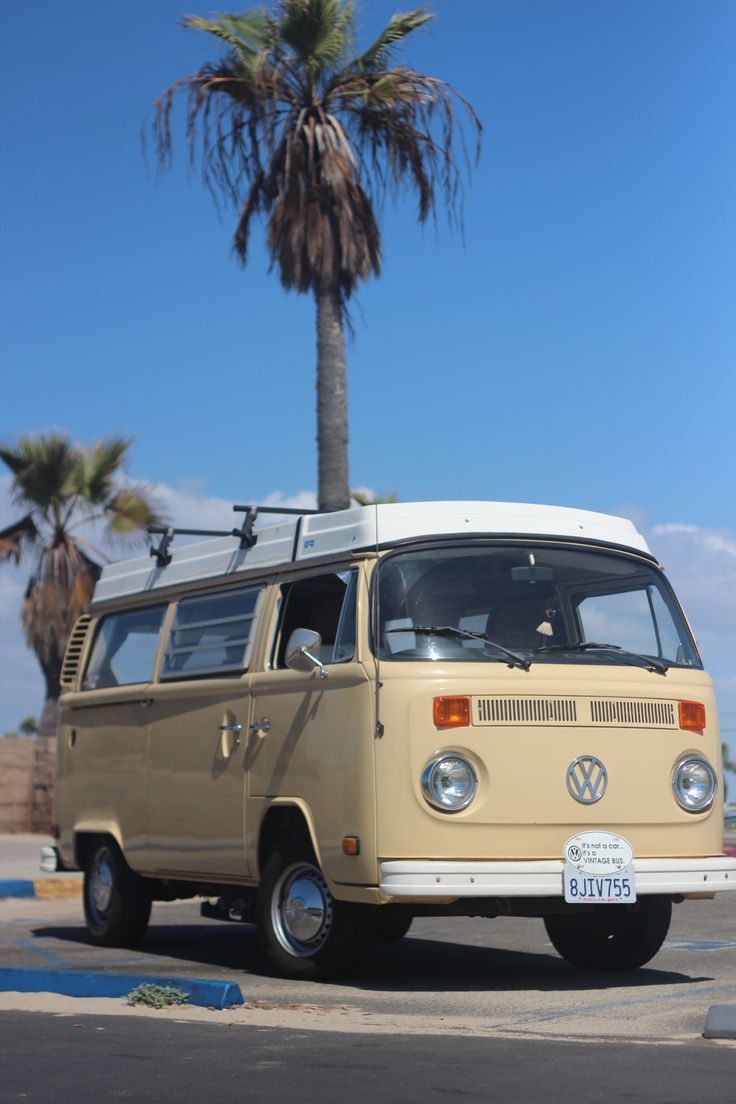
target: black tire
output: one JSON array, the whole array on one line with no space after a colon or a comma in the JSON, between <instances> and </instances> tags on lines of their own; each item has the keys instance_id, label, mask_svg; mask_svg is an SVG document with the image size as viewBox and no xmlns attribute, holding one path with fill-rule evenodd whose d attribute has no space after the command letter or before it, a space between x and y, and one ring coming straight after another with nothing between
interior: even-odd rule
<instances>
[{"instance_id":1,"label":"black tire","mask_svg":"<svg viewBox=\"0 0 736 1104\"><path fill-rule=\"evenodd\" d=\"M369 956L375 933L375 907L335 901L309 846L298 841L283 842L270 856L264 867L256 901L256 919L261 946L270 964L278 974L291 978L312 980L340 977L360 960Z\"/></svg>"},{"instance_id":2,"label":"black tire","mask_svg":"<svg viewBox=\"0 0 736 1104\"><path fill-rule=\"evenodd\" d=\"M648 962L660 949L668 933L671 917L671 900L667 897L653 895L641 898L635 905L598 905L577 914L571 913L546 917L544 921L548 936L558 953L572 965L582 970L593 971L626 971L638 968Z\"/></svg>"},{"instance_id":3,"label":"black tire","mask_svg":"<svg viewBox=\"0 0 736 1104\"><path fill-rule=\"evenodd\" d=\"M378 908L376 931L376 941L381 942L396 942L400 940L408 933L414 918L413 914L406 906L394 905L388 905Z\"/></svg>"},{"instance_id":4,"label":"black tire","mask_svg":"<svg viewBox=\"0 0 736 1104\"><path fill-rule=\"evenodd\" d=\"M103 840L90 849L85 865L84 882L84 910L87 929L93 942L97 945L131 947L140 942L148 925L151 909L151 896L145 880L131 871L116 843L111 840Z\"/></svg>"}]
</instances>

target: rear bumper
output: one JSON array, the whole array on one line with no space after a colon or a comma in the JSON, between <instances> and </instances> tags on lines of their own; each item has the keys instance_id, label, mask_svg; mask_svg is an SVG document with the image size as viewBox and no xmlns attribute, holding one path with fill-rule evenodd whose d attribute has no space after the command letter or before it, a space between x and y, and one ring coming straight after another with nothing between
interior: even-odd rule
<instances>
[{"instance_id":1,"label":"rear bumper","mask_svg":"<svg viewBox=\"0 0 736 1104\"><path fill-rule=\"evenodd\" d=\"M563 897L563 861L557 860L508 862L417 860L393 860L380 863L380 890L383 896L393 899L421 901L441 899L446 901L472 897ZM736 892L736 858L720 857L677 859L634 859L637 895L658 894L674 895L709 894L731 890Z\"/></svg>"}]
</instances>

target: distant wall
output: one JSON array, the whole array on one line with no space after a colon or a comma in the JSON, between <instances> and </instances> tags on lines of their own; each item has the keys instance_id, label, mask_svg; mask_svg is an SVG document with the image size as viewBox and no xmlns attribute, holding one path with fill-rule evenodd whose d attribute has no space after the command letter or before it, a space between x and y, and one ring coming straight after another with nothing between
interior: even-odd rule
<instances>
[{"instance_id":1,"label":"distant wall","mask_svg":"<svg viewBox=\"0 0 736 1104\"><path fill-rule=\"evenodd\" d=\"M36 750L36 740L30 738L14 737L0 739L0 832L27 832L33 830L34 817L33 812L34 799L33 775Z\"/></svg>"},{"instance_id":2,"label":"distant wall","mask_svg":"<svg viewBox=\"0 0 736 1104\"><path fill-rule=\"evenodd\" d=\"M31 780L31 831L47 834L51 831L52 815L52 803L56 769L56 737L37 736L29 742L33 745Z\"/></svg>"}]
</instances>

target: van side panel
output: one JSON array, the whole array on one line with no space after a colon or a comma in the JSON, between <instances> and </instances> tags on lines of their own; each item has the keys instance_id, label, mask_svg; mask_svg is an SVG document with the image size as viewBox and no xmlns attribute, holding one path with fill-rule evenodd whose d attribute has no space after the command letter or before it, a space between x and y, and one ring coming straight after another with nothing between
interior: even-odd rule
<instances>
[{"instance_id":1,"label":"van side panel","mask_svg":"<svg viewBox=\"0 0 736 1104\"><path fill-rule=\"evenodd\" d=\"M256 723L267 718L271 727L266 735L250 734L248 748L248 852L256 850L260 824L273 798L300 798L310 811L319 843L322 870L331 883L377 884L375 833L374 730L373 686L360 662L333 665L326 680L286 669L254 675L252 685L252 717ZM360 856L347 856L342 852L342 837L353 835L360 838Z\"/></svg>"},{"instance_id":2,"label":"van side panel","mask_svg":"<svg viewBox=\"0 0 736 1104\"><path fill-rule=\"evenodd\" d=\"M134 869L139 866L146 842L146 766L148 743L148 718L139 701L146 699L146 686L137 685L100 690L66 693L62 699L59 772L55 802L55 815L62 828L61 852L64 862L73 863L73 833L81 831L111 832L119 841L129 863Z\"/></svg>"}]
</instances>

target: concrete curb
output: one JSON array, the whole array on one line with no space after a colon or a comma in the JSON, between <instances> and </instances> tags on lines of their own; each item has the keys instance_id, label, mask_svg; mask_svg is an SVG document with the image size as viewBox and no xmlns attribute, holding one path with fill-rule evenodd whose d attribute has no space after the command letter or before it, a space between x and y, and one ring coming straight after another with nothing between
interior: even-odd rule
<instances>
[{"instance_id":1,"label":"concrete curb","mask_svg":"<svg viewBox=\"0 0 736 1104\"><path fill-rule=\"evenodd\" d=\"M0 898L33 898L52 899L73 898L80 897L82 892L82 881L81 877L65 879L42 878L33 880L19 879L10 879L0 880Z\"/></svg>"},{"instance_id":2,"label":"concrete curb","mask_svg":"<svg viewBox=\"0 0 736 1104\"><path fill-rule=\"evenodd\" d=\"M0 992L43 992L75 997L97 997L114 998L127 996L133 989L144 984L173 987L187 993L188 1004L222 1010L232 1005L241 1005L245 1003L240 987L231 982L221 982L180 977L167 977L101 972L79 972L71 970L58 970L11 968L0 968Z\"/></svg>"},{"instance_id":3,"label":"concrete curb","mask_svg":"<svg viewBox=\"0 0 736 1104\"><path fill-rule=\"evenodd\" d=\"M706 1039L723 1039L736 1040L736 1004L730 1005L714 1005L710 1007L707 1017L703 1035Z\"/></svg>"}]
</instances>

